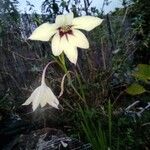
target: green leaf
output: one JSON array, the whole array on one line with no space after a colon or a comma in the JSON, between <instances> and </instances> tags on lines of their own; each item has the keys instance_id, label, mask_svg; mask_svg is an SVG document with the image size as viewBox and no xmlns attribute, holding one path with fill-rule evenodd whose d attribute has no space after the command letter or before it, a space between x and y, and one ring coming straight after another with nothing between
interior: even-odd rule
<instances>
[{"instance_id":1,"label":"green leaf","mask_svg":"<svg viewBox=\"0 0 150 150\"><path fill-rule=\"evenodd\" d=\"M136 83L133 83L133 84L129 86L126 90L127 93L131 95L136 95L144 93L146 91L144 87Z\"/></svg>"},{"instance_id":2,"label":"green leaf","mask_svg":"<svg viewBox=\"0 0 150 150\"><path fill-rule=\"evenodd\" d=\"M136 70L133 74L135 77L140 79L141 80L146 80L144 81L150 80L150 65L144 64L139 64L137 67L137 72Z\"/></svg>"}]
</instances>

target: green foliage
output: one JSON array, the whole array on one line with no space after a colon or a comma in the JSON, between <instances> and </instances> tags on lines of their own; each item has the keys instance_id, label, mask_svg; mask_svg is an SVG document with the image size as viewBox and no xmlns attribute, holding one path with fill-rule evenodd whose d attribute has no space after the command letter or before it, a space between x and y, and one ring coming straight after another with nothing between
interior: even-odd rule
<instances>
[{"instance_id":1,"label":"green foliage","mask_svg":"<svg viewBox=\"0 0 150 150\"><path fill-rule=\"evenodd\" d=\"M111 149L112 147L112 106L110 100L108 101L108 105L106 105L106 112L105 110L106 116L103 116L104 110L97 110L94 108L90 108L87 106L82 106L78 105L78 110L76 113L76 118L75 127L77 127L79 129L80 133L92 146L94 150L100 150L98 149L104 150ZM117 147L116 145L115 147Z\"/></svg>"},{"instance_id":2,"label":"green foliage","mask_svg":"<svg viewBox=\"0 0 150 150\"><path fill-rule=\"evenodd\" d=\"M144 64L140 64L137 66L137 70L132 74L136 77L134 78L138 78L139 80L143 80L147 82L149 79L150 81L150 65Z\"/></svg>"},{"instance_id":3,"label":"green foliage","mask_svg":"<svg viewBox=\"0 0 150 150\"><path fill-rule=\"evenodd\" d=\"M132 116L127 116L119 114L120 115L114 115L114 111L110 102L110 100L104 109L103 110L103 114L100 109L99 109L84 107L79 106L79 109L77 113L76 111L77 118L73 121L75 121L74 124L77 131L79 131L80 138L83 140L86 136L86 142L89 142L92 146L94 150L99 150L101 149L108 150L109 147L112 150L120 150L120 149L124 150L128 149L130 150L134 149L136 150L146 148L149 141L150 129L148 129L149 125L148 120L149 122L150 116L148 111L144 113L144 115L140 118L136 118L136 122Z\"/></svg>"},{"instance_id":4,"label":"green foliage","mask_svg":"<svg viewBox=\"0 0 150 150\"><path fill-rule=\"evenodd\" d=\"M118 135L120 140L119 141L119 145L120 149L124 150L128 149L129 150L136 150L147 149L148 146L150 141L149 137L150 133L149 123L148 125L147 123L150 118L150 112L148 111L146 112L145 110L145 112L141 118L136 118L136 122L134 121L132 117L126 116L119 116L113 121L118 122L118 123L116 127L114 125L114 129L118 129Z\"/></svg>"},{"instance_id":5,"label":"green foliage","mask_svg":"<svg viewBox=\"0 0 150 150\"><path fill-rule=\"evenodd\" d=\"M131 146L134 142L133 133L133 129L131 128L127 128L127 133L126 131L127 139Z\"/></svg>"},{"instance_id":6,"label":"green foliage","mask_svg":"<svg viewBox=\"0 0 150 150\"><path fill-rule=\"evenodd\" d=\"M136 83L134 83L128 87L126 91L128 94L132 95L136 95L144 93L146 91L143 86L140 85Z\"/></svg>"},{"instance_id":7,"label":"green foliage","mask_svg":"<svg viewBox=\"0 0 150 150\"><path fill-rule=\"evenodd\" d=\"M137 67L137 69L133 72L133 76L138 80L142 81L144 84L148 84L148 80L150 79L150 65L143 64L139 64ZM140 83L135 83L131 84L127 89L126 92L131 95L136 95L141 94L147 91Z\"/></svg>"},{"instance_id":8,"label":"green foliage","mask_svg":"<svg viewBox=\"0 0 150 150\"><path fill-rule=\"evenodd\" d=\"M102 128L101 124L99 120L94 120L93 118L93 114L94 116L92 109L87 108L83 109L84 108L79 107L79 111L81 116L82 122L81 120L81 125L84 132L88 140L92 146L94 150L99 150L99 149L103 150L107 150L108 149L107 142L106 138L105 133Z\"/></svg>"}]
</instances>

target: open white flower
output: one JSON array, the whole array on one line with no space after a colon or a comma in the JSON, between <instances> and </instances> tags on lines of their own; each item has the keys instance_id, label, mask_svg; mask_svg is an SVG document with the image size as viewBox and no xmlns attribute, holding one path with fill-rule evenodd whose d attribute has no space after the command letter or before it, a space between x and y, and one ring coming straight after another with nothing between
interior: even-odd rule
<instances>
[{"instance_id":1,"label":"open white flower","mask_svg":"<svg viewBox=\"0 0 150 150\"><path fill-rule=\"evenodd\" d=\"M102 20L103 19L97 18L99 17L85 16L74 18L73 13L70 13L66 15L58 15L56 18L55 23L51 24L49 23L45 23L36 28L32 34L32 35L28 38L32 40L49 41L52 37L52 51L55 56L59 56L63 51L72 63L76 64L78 55L77 47L83 48L84 49L88 49L89 47L89 43L87 39L83 33L76 29L82 29L88 31L92 30L93 29L97 26L101 24Z\"/></svg>"},{"instance_id":2,"label":"open white flower","mask_svg":"<svg viewBox=\"0 0 150 150\"><path fill-rule=\"evenodd\" d=\"M21 105L30 105L28 104L32 103L32 107L34 112L36 108L40 105L42 106L40 107L44 107L47 103L53 107L58 109L59 102L55 95L53 93L51 89L46 85L45 80L45 76L46 70L49 64L47 64L47 65L44 69L43 71L41 85L35 89L31 95L26 101L26 102Z\"/></svg>"}]
</instances>

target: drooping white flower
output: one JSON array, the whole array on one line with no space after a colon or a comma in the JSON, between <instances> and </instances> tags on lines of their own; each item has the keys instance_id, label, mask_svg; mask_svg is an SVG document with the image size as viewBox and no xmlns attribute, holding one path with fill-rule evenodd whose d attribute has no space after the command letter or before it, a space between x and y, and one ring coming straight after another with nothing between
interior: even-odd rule
<instances>
[{"instance_id":1,"label":"drooping white flower","mask_svg":"<svg viewBox=\"0 0 150 150\"><path fill-rule=\"evenodd\" d=\"M85 31L90 31L102 23L102 19L98 18L99 17L85 16L74 18L73 13L70 13L66 15L58 15L56 18L55 23L51 24L49 23L45 23L36 28L32 34L32 35L28 38L32 40L49 41L52 37L52 44L51 42L52 48L52 52L55 56L59 56L63 51L72 63L76 64L78 56L77 46L78 47L85 49L88 49L89 47L89 43L86 37L81 31L77 30L78 29L87 30Z\"/></svg>"},{"instance_id":2,"label":"drooping white flower","mask_svg":"<svg viewBox=\"0 0 150 150\"><path fill-rule=\"evenodd\" d=\"M32 107L34 112L38 106L41 105L41 107L44 107L47 103L53 107L58 109L59 102L55 95L53 93L51 89L46 85L45 80L45 76L46 70L49 64L47 64L43 71L41 85L35 89L31 95L26 101L26 102L21 105L30 105L28 104L32 103Z\"/></svg>"}]
</instances>

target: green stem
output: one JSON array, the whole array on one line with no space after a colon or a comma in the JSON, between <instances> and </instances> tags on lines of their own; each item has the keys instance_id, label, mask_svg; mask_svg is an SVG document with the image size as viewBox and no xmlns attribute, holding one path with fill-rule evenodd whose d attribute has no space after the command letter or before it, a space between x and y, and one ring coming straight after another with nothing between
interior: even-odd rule
<instances>
[{"instance_id":1,"label":"green stem","mask_svg":"<svg viewBox=\"0 0 150 150\"><path fill-rule=\"evenodd\" d=\"M67 69L64 57L64 53L63 53L59 56L58 56L60 63L63 68L64 72L67 73L68 69Z\"/></svg>"},{"instance_id":2,"label":"green stem","mask_svg":"<svg viewBox=\"0 0 150 150\"><path fill-rule=\"evenodd\" d=\"M78 73L76 71L76 76L80 87L80 91L85 102L85 95L84 91L80 77Z\"/></svg>"},{"instance_id":3,"label":"green stem","mask_svg":"<svg viewBox=\"0 0 150 150\"><path fill-rule=\"evenodd\" d=\"M79 98L85 102L85 98L83 96L82 98L83 94L82 95L82 97L80 94L75 87L72 82L71 79L70 73L68 73L67 76L68 80L70 85L74 91L79 97ZM68 70L66 66L64 55L64 53L63 53L58 57L59 59L61 68L62 68L65 73L65 75L68 71Z\"/></svg>"}]
</instances>

